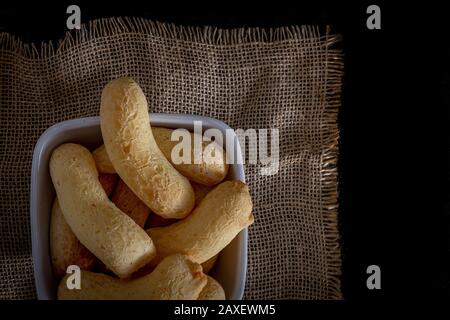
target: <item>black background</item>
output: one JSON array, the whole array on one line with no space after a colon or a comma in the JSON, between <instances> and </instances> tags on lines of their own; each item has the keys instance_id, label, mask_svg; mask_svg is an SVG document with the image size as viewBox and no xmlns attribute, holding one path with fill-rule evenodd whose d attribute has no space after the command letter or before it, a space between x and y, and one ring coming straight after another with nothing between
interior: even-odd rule
<instances>
[{"instance_id":1,"label":"black background","mask_svg":"<svg viewBox=\"0 0 450 320\"><path fill-rule=\"evenodd\" d=\"M340 146L340 202L339 215L343 261L342 289L346 300L394 300L404 298L441 298L450 296L450 189L449 152L450 54L448 46L450 27L445 8L433 3L398 3L396 7L380 1L362 2L358 4L339 3L289 4L276 1L268 4L259 3L247 9L240 4L226 3L213 7L211 3L186 7L170 3L165 8L146 2L99 3L71 1L81 6L82 23L95 18L113 16L137 16L179 24L198 25L207 24L225 28L247 26L272 27L291 24L328 24L343 35L342 47L345 55L345 71L342 104L339 121L341 131ZM24 40L37 42L61 39L66 31L67 3L45 4L41 3L27 4L17 1L0 4L0 31L6 31L19 36ZM371 4L378 4L381 9L382 30L367 30L366 25L366 7ZM372 264L380 265L382 290L368 290L366 286L366 267Z\"/></svg>"}]
</instances>

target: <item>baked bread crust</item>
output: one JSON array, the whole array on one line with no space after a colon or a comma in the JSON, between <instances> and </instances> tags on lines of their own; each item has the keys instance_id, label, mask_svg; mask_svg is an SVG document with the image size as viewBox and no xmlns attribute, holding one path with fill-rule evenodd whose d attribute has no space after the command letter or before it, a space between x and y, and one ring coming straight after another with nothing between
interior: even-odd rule
<instances>
[{"instance_id":1,"label":"baked bread crust","mask_svg":"<svg viewBox=\"0 0 450 320\"><path fill-rule=\"evenodd\" d=\"M100 113L102 135L108 156L115 170L132 191L154 212L165 218L175 218L180 219L189 214L193 207L195 199L193 190L188 180L176 170L164 156L156 143L151 130L146 97L137 83L129 78L119 78L108 83L102 93Z\"/></svg>"},{"instance_id":2,"label":"baked bread crust","mask_svg":"<svg viewBox=\"0 0 450 320\"><path fill-rule=\"evenodd\" d=\"M226 299L224 290L218 281L217 281L213 278L209 276L207 276L207 283L206 285L201 292L198 298L198 300L224 300Z\"/></svg>"},{"instance_id":3,"label":"baked bread crust","mask_svg":"<svg viewBox=\"0 0 450 320\"><path fill-rule=\"evenodd\" d=\"M225 153L223 149L215 142L202 142L202 150L203 157L201 163L194 163L194 150L193 143L195 134L190 131L191 139L191 164L186 164L182 163L178 164L174 163L171 156L173 148L180 142L171 140L173 129L158 127L152 127L152 133L156 143L165 157L173 166L179 172L190 180L202 185L209 186L213 186L221 182L226 176L228 172L229 166L226 162ZM108 156L105 146L101 144L93 153L94 158L99 172L106 173L114 173L116 172ZM211 150L219 153L213 157L206 150L207 146ZM203 137L199 137L200 141Z\"/></svg>"},{"instance_id":4,"label":"baked bread crust","mask_svg":"<svg viewBox=\"0 0 450 320\"><path fill-rule=\"evenodd\" d=\"M184 255L173 255L166 258L149 274L133 280L121 280L104 274L85 271L81 271L81 289L75 289L69 290L66 285L67 277L63 278L58 287L58 299L65 300L196 300L208 281L207 276L203 274L201 266L188 260Z\"/></svg>"},{"instance_id":5,"label":"baked bread crust","mask_svg":"<svg viewBox=\"0 0 450 320\"><path fill-rule=\"evenodd\" d=\"M50 161L50 172L64 218L77 238L87 248L111 270L121 278L129 276L135 271L149 262L155 255L155 247L152 241L143 229L136 224L131 218L121 211L109 200L98 179L98 173L90 151L80 145L69 143L60 146L53 151Z\"/></svg>"},{"instance_id":6,"label":"baked bread crust","mask_svg":"<svg viewBox=\"0 0 450 320\"><path fill-rule=\"evenodd\" d=\"M172 254L179 253L187 255L191 260L197 263L203 263L217 254L227 245L232 241L241 230L253 223L254 219L252 213L252 203L248 188L242 181L225 181L210 191L197 207L193 211L188 217L183 220L165 227L151 228L147 230L156 247L157 253L156 258L151 261L151 264L155 264L163 258Z\"/></svg>"},{"instance_id":7,"label":"baked bread crust","mask_svg":"<svg viewBox=\"0 0 450 320\"><path fill-rule=\"evenodd\" d=\"M52 208L50 227L50 248L53 272L55 276L59 279L66 275L66 270L69 265L77 265L83 270L90 270L94 267L96 260L95 256L84 246L79 241L65 220L57 199L55 198Z\"/></svg>"}]
</instances>

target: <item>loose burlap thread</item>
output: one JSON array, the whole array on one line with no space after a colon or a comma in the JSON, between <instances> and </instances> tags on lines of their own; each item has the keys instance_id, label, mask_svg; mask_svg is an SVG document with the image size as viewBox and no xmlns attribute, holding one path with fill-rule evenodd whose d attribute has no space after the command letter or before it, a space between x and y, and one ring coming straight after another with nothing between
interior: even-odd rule
<instances>
[{"instance_id":1,"label":"loose burlap thread","mask_svg":"<svg viewBox=\"0 0 450 320\"><path fill-rule=\"evenodd\" d=\"M343 66L341 50L336 45L341 39L327 28L311 26L294 26L269 29L245 28L224 30L212 27L183 27L136 18L109 18L92 21L73 33L69 33L56 45L44 43L39 46L24 43L8 33L0 33L0 172L0 299L36 298L31 253L29 200L32 151L37 140L44 130L62 120L98 115L102 88L109 80L122 76L131 76L141 85L148 99L151 112L180 113L202 115L220 119L235 129L279 129L279 170L277 174L266 176L260 174L261 164L247 164L245 168L246 178L253 198L255 222L249 229L248 271L244 299L341 299L340 278L341 263L337 225L337 176L338 136L337 115L340 104L341 82Z\"/></svg>"}]
</instances>

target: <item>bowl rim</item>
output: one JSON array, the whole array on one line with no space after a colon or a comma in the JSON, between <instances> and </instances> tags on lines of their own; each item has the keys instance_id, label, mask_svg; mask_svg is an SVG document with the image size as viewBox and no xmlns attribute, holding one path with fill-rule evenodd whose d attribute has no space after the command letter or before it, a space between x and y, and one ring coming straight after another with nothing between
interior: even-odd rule
<instances>
[{"instance_id":1,"label":"bowl rim","mask_svg":"<svg viewBox=\"0 0 450 320\"><path fill-rule=\"evenodd\" d=\"M37 185L39 178L39 169L41 166L42 156L47 144L51 138L68 130L92 126L100 126L100 117L98 116L71 119L59 122L46 129L40 136L37 141L33 151L31 171L30 200L30 213L31 235L32 254L34 278L37 296L39 300L48 298L45 290L36 275L43 274L43 267L35 263L41 255L42 247L41 239L38 234L41 234L41 228L38 222L38 211L39 192ZM233 129L223 121L210 117L186 114L150 113L150 123L155 126L172 125L192 123L195 121L202 121L203 129L212 128L217 128L223 132L228 129L233 130L233 135L231 136L234 140L235 146L235 157L242 159L241 147L238 139ZM230 300L242 300L245 288L248 258L248 229L244 228L238 235L241 239L240 248L240 252L237 256L237 263L240 267L240 282L235 276L235 289L230 295ZM243 165L241 160L241 163L229 164L236 169L236 176L243 182L245 182L245 173Z\"/></svg>"}]
</instances>

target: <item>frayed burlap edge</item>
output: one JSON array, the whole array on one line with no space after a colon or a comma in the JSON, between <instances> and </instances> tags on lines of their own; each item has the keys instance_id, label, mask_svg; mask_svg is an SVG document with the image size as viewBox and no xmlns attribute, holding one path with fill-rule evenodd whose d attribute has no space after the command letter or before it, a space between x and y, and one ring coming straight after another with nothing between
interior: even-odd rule
<instances>
[{"instance_id":1,"label":"frayed burlap edge","mask_svg":"<svg viewBox=\"0 0 450 320\"><path fill-rule=\"evenodd\" d=\"M325 83L325 110L322 123L323 128L321 132L330 132L326 138L322 137L322 140L326 148L322 154L321 179L321 201L323 208L324 235L327 252L328 295L330 299L342 299L342 294L340 288L341 264L341 252L339 244L338 217L338 171L337 171L339 131L338 126L338 114L341 103L342 78L343 74L343 60L342 51L334 48L341 38L333 36L329 39L330 28L327 26L326 37L326 47L327 53Z\"/></svg>"},{"instance_id":2,"label":"frayed burlap edge","mask_svg":"<svg viewBox=\"0 0 450 320\"><path fill-rule=\"evenodd\" d=\"M324 40L327 59L325 71L325 111L323 115L322 132L331 132L322 140L326 148L322 154L322 163L320 172L324 235L327 253L328 298L333 299L342 299L342 294L340 288L341 264L341 256L337 218L338 212L338 203L337 168L339 129L337 123L339 109L341 102L341 93L343 70L343 62L342 51L334 46L341 41L340 35L330 34L330 27L327 26L325 36L320 35L319 26L287 26L272 28L246 28L222 29L210 26L184 26L132 17L116 17L93 20L82 25L80 30L65 33L65 37L56 44L50 42L43 42L39 45L32 43L25 43L17 37L5 32L0 33L0 50L11 51L29 59L46 59L87 41L122 33L137 33L209 45L222 46L235 45L254 42L265 42L269 43L293 40L301 41L312 37Z\"/></svg>"},{"instance_id":3,"label":"frayed burlap edge","mask_svg":"<svg viewBox=\"0 0 450 320\"><path fill-rule=\"evenodd\" d=\"M324 38L320 34L319 27L310 25L300 26L286 26L271 28L248 27L225 29L209 26L185 26L147 20L143 18L129 17L113 17L93 20L81 25L81 29L67 32L64 37L55 45L52 41L43 42L39 45L32 43L25 43L17 37L5 32L0 33L0 50L12 51L27 58L36 59L42 59L50 57L63 51L90 40L122 33L148 34L157 37L163 37L209 45L221 46L234 45L255 42L265 42L269 43L292 40L303 40L311 38ZM327 43L331 43L339 39L339 35L330 35L327 30Z\"/></svg>"}]
</instances>

